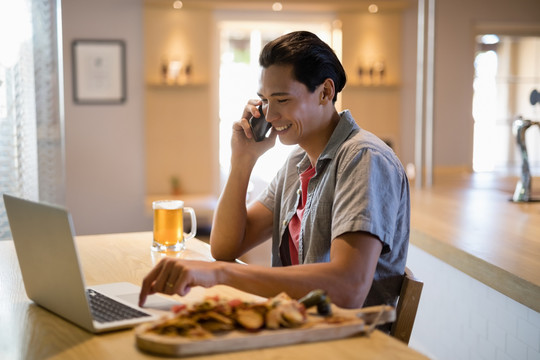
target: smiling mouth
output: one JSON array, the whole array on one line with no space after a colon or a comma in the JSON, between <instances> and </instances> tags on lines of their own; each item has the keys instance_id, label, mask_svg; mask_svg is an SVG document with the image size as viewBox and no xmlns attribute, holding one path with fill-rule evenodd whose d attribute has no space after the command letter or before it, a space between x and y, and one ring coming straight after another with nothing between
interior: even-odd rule
<instances>
[{"instance_id":1,"label":"smiling mouth","mask_svg":"<svg viewBox=\"0 0 540 360\"><path fill-rule=\"evenodd\" d=\"M292 124L287 125L278 127L273 127L279 132L286 130L292 126Z\"/></svg>"}]
</instances>

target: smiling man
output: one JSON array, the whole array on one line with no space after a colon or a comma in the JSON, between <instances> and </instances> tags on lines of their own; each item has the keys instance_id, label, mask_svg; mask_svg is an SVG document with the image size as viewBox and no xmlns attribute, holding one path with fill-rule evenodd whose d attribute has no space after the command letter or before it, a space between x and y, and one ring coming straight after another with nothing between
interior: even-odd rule
<instances>
[{"instance_id":1,"label":"smiling man","mask_svg":"<svg viewBox=\"0 0 540 360\"><path fill-rule=\"evenodd\" d=\"M185 295L192 286L229 285L248 292L268 297L284 292L297 299L314 289L325 289L335 304L350 308L383 304L394 304L399 293L407 255L410 211L408 179L399 160L391 149L375 136L358 126L349 111L337 112L335 102L346 81L345 71L332 49L315 35L308 32L294 32L276 39L265 46L259 60L262 68L258 100L250 101L244 111L242 119L233 125L231 171L215 213L211 237L212 254L218 261L210 263L164 258L145 278L140 300L142 305L147 295L156 292ZM297 146L266 190L252 203L246 206L246 194L252 170L260 156L274 145L278 135L282 143ZM272 268L230 262L270 238L272 242ZM251 116L260 117L259 104L272 128L269 137L260 142L254 142L248 121Z\"/></svg>"}]
</instances>

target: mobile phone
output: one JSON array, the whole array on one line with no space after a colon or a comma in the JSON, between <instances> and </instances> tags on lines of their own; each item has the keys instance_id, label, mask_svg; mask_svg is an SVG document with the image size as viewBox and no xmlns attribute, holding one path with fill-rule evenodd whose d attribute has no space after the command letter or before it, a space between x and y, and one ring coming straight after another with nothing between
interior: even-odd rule
<instances>
[{"instance_id":1,"label":"mobile phone","mask_svg":"<svg viewBox=\"0 0 540 360\"><path fill-rule=\"evenodd\" d=\"M258 108L261 115L259 118L251 117L249 124L255 140L257 143L265 139L267 132L271 129L272 125L268 122L267 122L264 114L262 108L261 104Z\"/></svg>"}]
</instances>

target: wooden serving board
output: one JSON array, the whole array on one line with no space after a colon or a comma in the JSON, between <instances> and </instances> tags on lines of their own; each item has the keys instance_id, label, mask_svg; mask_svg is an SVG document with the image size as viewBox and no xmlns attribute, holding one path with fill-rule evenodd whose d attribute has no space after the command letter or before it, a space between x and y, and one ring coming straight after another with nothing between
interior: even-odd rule
<instances>
[{"instance_id":1,"label":"wooden serving board","mask_svg":"<svg viewBox=\"0 0 540 360\"><path fill-rule=\"evenodd\" d=\"M371 332L374 320L377 325L395 321L395 309L390 306L375 306L362 309L350 310L333 307L333 317L348 317L347 321L334 324L313 313L308 313L308 322L301 327L290 329L266 330L251 332L237 330L218 335L210 339L197 340L179 336L169 336L146 332L152 324L142 324L135 329L136 343L141 350L160 355L179 356L187 356L218 353L278 346L339 339Z\"/></svg>"}]
</instances>

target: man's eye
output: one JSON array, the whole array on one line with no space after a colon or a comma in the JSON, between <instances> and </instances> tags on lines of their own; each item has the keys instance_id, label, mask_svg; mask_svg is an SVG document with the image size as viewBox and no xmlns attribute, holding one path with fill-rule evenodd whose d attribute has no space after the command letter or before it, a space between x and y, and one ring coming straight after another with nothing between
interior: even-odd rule
<instances>
[{"instance_id":1,"label":"man's eye","mask_svg":"<svg viewBox=\"0 0 540 360\"><path fill-rule=\"evenodd\" d=\"M278 103L284 103L288 101L288 99L280 99L279 98Z\"/></svg>"}]
</instances>

